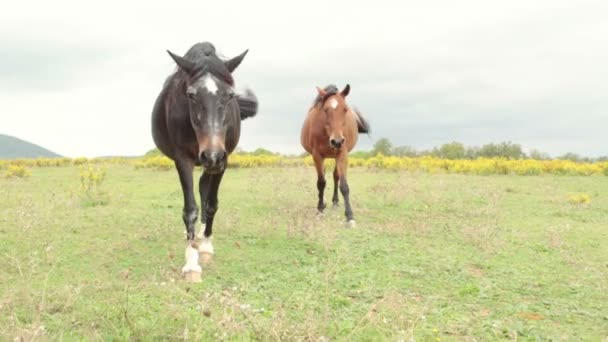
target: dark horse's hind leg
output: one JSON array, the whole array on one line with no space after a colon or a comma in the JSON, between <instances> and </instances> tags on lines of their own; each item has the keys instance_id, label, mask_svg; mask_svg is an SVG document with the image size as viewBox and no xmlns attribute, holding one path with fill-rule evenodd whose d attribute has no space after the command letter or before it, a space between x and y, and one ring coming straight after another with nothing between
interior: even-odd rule
<instances>
[{"instance_id":1,"label":"dark horse's hind leg","mask_svg":"<svg viewBox=\"0 0 608 342\"><path fill-rule=\"evenodd\" d=\"M326 206L324 202L324 191L326 184L324 173L324 167L323 158L317 155L313 157L318 177L317 181L318 197L318 214L322 214Z\"/></svg>"},{"instance_id":2,"label":"dark horse's hind leg","mask_svg":"<svg viewBox=\"0 0 608 342\"><path fill-rule=\"evenodd\" d=\"M177 159L175 162L183 192L184 200L183 215L182 215L184 223L186 227L187 236L187 240L194 240L195 236L195 226L198 216L198 209L193 191L193 163L189 161Z\"/></svg>"},{"instance_id":3,"label":"dark horse's hind leg","mask_svg":"<svg viewBox=\"0 0 608 342\"><path fill-rule=\"evenodd\" d=\"M339 205L338 188L339 174L338 176L337 164L333 172L334 187L332 200L333 206L334 207L338 207Z\"/></svg>"},{"instance_id":4,"label":"dark horse's hind leg","mask_svg":"<svg viewBox=\"0 0 608 342\"><path fill-rule=\"evenodd\" d=\"M200 179L199 188L201 198L202 206L201 210L203 215L204 229L202 236L198 235L201 240L199 248L199 252L203 253L203 261L208 262L214 253L213 245L210 238L212 234L213 223L215 214L218 209L218 194L219 188L224 172L216 174L211 174L204 172Z\"/></svg>"}]
</instances>

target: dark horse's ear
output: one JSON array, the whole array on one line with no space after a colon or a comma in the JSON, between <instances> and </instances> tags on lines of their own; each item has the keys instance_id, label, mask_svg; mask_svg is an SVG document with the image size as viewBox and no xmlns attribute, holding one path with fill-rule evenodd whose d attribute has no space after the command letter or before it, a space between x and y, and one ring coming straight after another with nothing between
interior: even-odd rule
<instances>
[{"instance_id":1,"label":"dark horse's ear","mask_svg":"<svg viewBox=\"0 0 608 342\"><path fill-rule=\"evenodd\" d=\"M171 57L176 63L179 67L181 69L190 74L194 71L195 65L195 63L188 60L175 54L168 50L167 51L168 53Z\"/></svg>"},{"instance_id":2,"label":"dark horse's ear","mask_svg":"<svg viewBox=\"0 0 608 342\"><path fill-rule=\"evenodd\" d=\"M340 93L343 98L344 98L349 94L350 90L350 86L351 85L347 84L344 89Z\"/></svg>"},{"instance_id":3,"label":"dark horse's ear","mask_svg":"<svg viewBox=\"0 0 608 342\"><path fill-rule=\"evenodd\" d=\"M229 60L224 62L226 67L231 74L240 64L248 52L248 49L241 54Z\"/></svg>"}]
</instances>

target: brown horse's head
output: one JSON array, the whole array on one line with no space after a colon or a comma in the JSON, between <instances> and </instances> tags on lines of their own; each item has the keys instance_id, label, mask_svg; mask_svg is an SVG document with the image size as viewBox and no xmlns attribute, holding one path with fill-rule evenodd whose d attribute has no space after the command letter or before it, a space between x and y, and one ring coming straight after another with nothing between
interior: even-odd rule
<instances>
[{"instance_id":1,"label":"brown horse's head","mask_svg":"<svg viewBox=\"0 0 608 342\"><path fill-rule=\"evenodd\" d=\"M329 137L329 144L332 148L337 150L341 149L344 144L345 140L344 130L346 126L347 113L349 109L345 99L350 90L350 85L347 84L344 89L340 92L335 91L333 92L317 87L322 108L321 108L326 117L325 129L328 137Z\"/></svg>"},{"instance_id":2,"label":"brown horse's head","mask_svg":"<svg viewBox=\"0 0 608 342\"><path fill-rule=\"evenodd\" d=\"M238 66L244 58L247 51L231 60L223 61L215 54L215 48L210 43L205 43L192 50L183 58L168 51L170 55L183 73L183 84L181 88L185 93L180 96L187 99L191 124L196 136L198 144L198 159L207 172L212 173L222 172L225 168L227 163L226 138L227 128L238 115L233 115L238 108L235 103L234 82L231 74Z\"/></svg>"}]
</instances>

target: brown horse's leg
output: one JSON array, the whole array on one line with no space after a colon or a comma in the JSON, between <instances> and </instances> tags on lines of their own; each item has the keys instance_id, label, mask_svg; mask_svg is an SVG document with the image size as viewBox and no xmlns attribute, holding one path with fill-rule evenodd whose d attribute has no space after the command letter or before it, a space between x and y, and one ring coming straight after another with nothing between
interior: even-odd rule
<instances>
[{"instance_id":1,"label":"brown horse's leg","mask_svg":"<svg viewBox=\"0 0 608 342\"><path fill-rule=\"evenodd\" d=\"M313 155L314 160L318 178L317 180L318 198L318 214L322 214L325 208L324 199L324 191L326 184L324 173L324 158L319 155Z\"/></svg>"},{"instance_id":2,"label":"brown horse's leg","mask_svg":"<svg viewBox=\"0 0 608 342\"><path fill-rule=\"evenodd\" d=\"M336 165L333 172L334 187L333 191L333 195L332 199L333 207L337 207L339 206L338 187L339 176L338 173L337 162L336 160Z\"/></svg>"},{"instance_id":3,"label":"brown horse's leg","mask_svg":"<svg viewBox=\"0 0 608 342\"><path fill-rule=\"evenodd\" d=\"M211 239L214 217L218 209L218 191L224 172L216 174L209 174L205 171L200 179L199 188L201 198L202 206L201 210L203 214L204 228L203 235L198 237L202 240L199 246L199 251L204 262L209 262L214 252L214 250Z\"/></svg>"},{"instance_id":4,"label":"brown horse's leg","mask_svg":"<svg viewBox=\"0 0 608 342\"><path fill-rule=\"evenodd\" d=\"M355 223L349 197L349 187L347 181L346 173L347 167L347 157L346 153L340 153L336 159L336 163L338 172L340 193L341 192L344 199L345 213L346 219L348 223L353 227Z\"/></svg>"}]
</instances>

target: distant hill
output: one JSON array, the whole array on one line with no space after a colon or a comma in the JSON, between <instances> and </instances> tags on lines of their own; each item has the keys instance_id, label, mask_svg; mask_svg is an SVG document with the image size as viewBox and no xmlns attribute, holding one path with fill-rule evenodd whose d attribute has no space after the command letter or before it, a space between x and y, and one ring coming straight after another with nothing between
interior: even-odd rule
<instances>
[{"instance_id":1,"label":"distant hill","mask_svg":"<svg viewBox=\"0 0 608 342\"><path fill-rule=\"evenodd\" d=\"M0 134L0 159L34 158L41 157L46 157L50 158L57 157L62 157L59 155L38 145L11 136Z\"/></svg>"}]
</instances>

